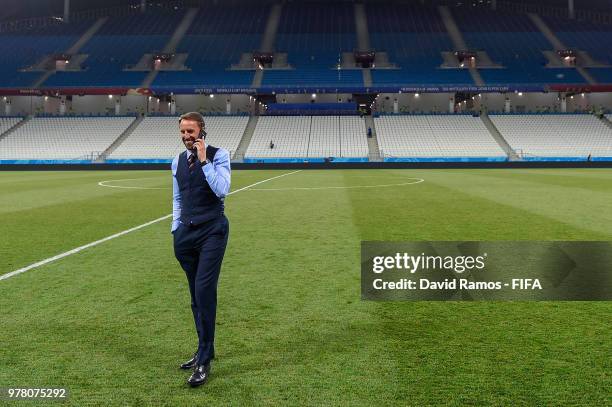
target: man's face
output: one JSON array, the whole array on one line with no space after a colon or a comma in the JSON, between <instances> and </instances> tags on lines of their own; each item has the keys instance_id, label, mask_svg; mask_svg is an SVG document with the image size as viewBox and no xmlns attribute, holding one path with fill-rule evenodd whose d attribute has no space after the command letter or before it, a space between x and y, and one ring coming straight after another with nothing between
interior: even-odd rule
<instances>
[{"instance_id":1,"label":"man's face","mask_svg":"<svg viewBox=\"0 0 612 407\"><path fill-rule=\"evenodd\" d=\"M200 132L200 126L197 121L189 120L182 120L179 125L182 140L186 148L190 150L194 148L193 144L198 137Z\"/></svg>"}]
</instances>

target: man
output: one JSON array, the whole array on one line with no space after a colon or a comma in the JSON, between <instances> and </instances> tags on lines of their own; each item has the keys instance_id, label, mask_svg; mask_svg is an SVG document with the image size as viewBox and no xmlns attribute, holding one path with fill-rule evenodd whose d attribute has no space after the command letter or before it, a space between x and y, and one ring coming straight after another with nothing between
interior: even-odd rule
<instances>
[{"instance_id":1,"label":"man","mask_svg":"<svg viewBox=\"0 0 612 407\"><path fill-rule=\"evenodd\" d=\"M206 134L203 116L195 111L180 116L179 123L181 138L186 150L179 154L172 162L173 187L173 218L171 231L173 235L175 255L187 277L191 299L191 304L198 340L198 348L192 358L180 366L181 369L194 369L188 381L193 388L206 382L210 373L210 364L214 356L214 341L217 298L217 286L221 265L228 240L229 224L224 214L224 199L230 188L231 175L229 154L227 150L207 145L205 141Z\"/></svg>"}]
</instances>

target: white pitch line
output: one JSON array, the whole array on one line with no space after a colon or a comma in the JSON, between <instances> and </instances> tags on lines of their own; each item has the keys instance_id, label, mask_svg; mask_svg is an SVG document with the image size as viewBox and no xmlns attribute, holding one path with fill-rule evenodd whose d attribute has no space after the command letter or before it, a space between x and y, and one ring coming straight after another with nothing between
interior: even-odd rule
<instances>
[{"instance_id":1,"label":"white pitch line","mask_svg":"<svg viewBox=\"0 0 612 407\"><path fill-rule=\"evenodd\" d=\"M40 261L20 269L1 275L0 276L0 281L11 277L52 262L58 260L86 249L100 244L107 241L137 230L166 219L170 218L173 214L170 214L146 223L123 231L104 238L87 244L49 258Z\"/></svg>"},{"instance_id":2,"label":"white pitch line","mask_svg":"<svg viewBox=\"0 0 612 407\"><path fill-rule=\"evenodd\" d=\"M111 185L107 185L106 183L113 182L131 181L135 180L150 179L158 179L156 178L138 178L134 179L126 179L112 180L102 181L98 182L98 185L104 187L112 188L127 189L143 189L160 190L169 189L171 188L149 187L126 186Z\"/></svg>"},{"instance_id":3,"label":"white pitch line","mask_svg":"<svg viewBox=\"0 0 612 407\"><path fill-rule=\"evenodd\" d=\"M300 187L278 188L253 188L249 190L254 191L277 191L300 190L313 190L336 189L347 189L370 188L397 187L398 186L414 185L425 181L421 178L412 178L417 181L410 182L390 184L368 185L346 186L336 186L314 187Z\"/></svg>"},{"instance_id":4,"label":"white pitch line","mask_svg":"<svg viewBox=\"0 0 612 407\"><path fill-rule=\"evenodd\" d=\"M113 239L154 224L169 218L172 217L172 213L126 230L117 233L79 247L70 250L32 264L17 270L1 275L0 276L0 280L4 280L16 275L26 272L30 270L47 264L71 255ZM247 189L253 186L299 172L302 170L298 170L292 172L283 174L262 180L231 192L227 194L228 196Z\"/></svg>"}]
</instances>

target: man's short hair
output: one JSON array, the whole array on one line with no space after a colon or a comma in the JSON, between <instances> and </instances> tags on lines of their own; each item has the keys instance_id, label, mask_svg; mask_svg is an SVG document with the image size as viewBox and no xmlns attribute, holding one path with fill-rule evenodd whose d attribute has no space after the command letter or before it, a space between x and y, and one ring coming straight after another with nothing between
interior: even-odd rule
<instances>
[{"instance_id":1,"label":"man's short hair","mask_svg":"<svg viewBox=\"0 0 612 407\"><path fill-rule=\"evenodd\" d=\"M180 124L182 120L197 121L200 126L200 127L203 131L205 127L204 116L198 112L189 112L180 116L179 120L179 124Z\"/></svg>"}]
</instances>

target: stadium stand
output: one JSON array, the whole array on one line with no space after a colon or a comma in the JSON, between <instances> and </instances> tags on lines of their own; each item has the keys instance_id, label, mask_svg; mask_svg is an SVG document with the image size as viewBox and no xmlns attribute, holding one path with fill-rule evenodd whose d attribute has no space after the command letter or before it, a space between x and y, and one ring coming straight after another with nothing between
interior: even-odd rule
<instances>
[{"instance_id":1,"label":"stadium stand","mask_svg":"<svg viewBox=\"0 0 612 407\"><path fill-rule=\"evenodd\" d=\"M589 68L588 71L595 79L597 82L602 83L612 84L612 68Z\"/></svg>"},{"instance_id":2,"label":"stadium stand","mask_svg":"<svg viewBox=\"0 0 612 407\"><path fill-rule=\"evenodd\" d=\"M581 84L586 82L574 68L546 68L547 59L541 51L553 49L547 39L527 16L523 14L501 14L481 9L455 8L452 12L468 46L480 50L485 50L494 62L501 64L505 68L499 69L478 69L486 85L505 85L512 84L517 85L567 83Z\"/></svg>"},{"instance_id":3,"label":"stadium stand","mask_svg":"<svg viewBox=\"0 0 612 407\"><path fill-rule=\"evenodd\" d=\"M353 6L349 3L330 3L286 3L283 9L277 33L275 47L278 52L287 52L288 63L296 69L278 70L265 70L263 78L262 86L279 86L283 87L306 86L363 86L361 70L342 70L336 69L341 59L342 52L351 52L357 47Z\"/></svg>"},{"instance_id":4,"label":"stadium stand","mask_svg":"<svg viewBox=\"0 0 612 407\"><path fill-rule=\"evenodd\" d=\"M178 133L178 117L146 117L123 142L110 154L109 159L171 159L185 149ZM205 118L207 133L207 143L227 149L231 156L235 152L248 122L248 116L240 116L222 117L213 116Z\"/></svg>"},{"instance_id":5,"label":"stadium stand","mask_svg":"<svg viewBox=\"0 0 612 407\"><path fill-rule=\"evenodd\" d=\"M595 62L612 65L612 25L607 25L583 22L579 21L565 20L556 18L544 17L549 26L554 30L556 34L567 47L583 50L588 52L590 56L596 60ZM588 71L599 83L612 83L612 68L589 68Z\"/></svg>"},{"instance_id":6,"label":"stadium stand","mask_svg":"<svg viewBox=\"0 0 612 407\"><path fill-rule=\"evenodd\" d=\"M43 86L50 87L89 86L118 86L139 87L143 81L148 72L140 71L125 71L124 68L136 64L145 53L161 51L186 11L180 10L175 12L167 11L163 12L155 11L139 14L110 18L99 30L83 47L80 52L89 55L84 62L84 70L75 72L69 71L57 72L46 80Z\"/></svg>"},{"instance_id":7,"label":"stadium stand","mask_svg":"<svg viewBox=\"0 0 612 407\"><path fill-rule=\"evenodd\" d=\"M247 110L258 117L237 116L208 116L209 143L220 146L247 158L378 158L377 151L385 158L506 158L502 145L511 159L515 158L502 137L526 159L587 156L610 157L610 129L605 123L587 115L491 115L491 120L501 134L485 119L464 115L383 115L371 121L372 100L382 94L388 101L385 110L404 111L474 111L603 111L610 108L609 90L612 83L612 68L598 67L580 71L571 67L546 68L546 54L559 39L569 47L585 51L598 62L612 64L612 26L551 17L540 17L472 6L439 8L417 2L370 2L363 6L348 2L317 1L230 5L192 2L140 12L135 7L103 20L92 19L0 34L0 87L3 92L4 114L38 115L7 134L7 130L23 119L10 117L0 119L0 158L7 160L62 160L93 159L126 160L169 160L183 148L178 136L175 116L121 117L41 117L42 112L64 115L74 112L141 112L145 114L167 114L185 109L220 113ZM86 54L82 71L28 72L19 71L40 62L44 56L63 52L76 43L82 46L77 53ZM152 72L130 70L144 55L165 49L186 55L186 70ZM457 69L446 54L465 41L468 51L483 51L502 68ZM366 49L368 41L378 57L385 52L389 60L369 70L341 68L343 53ZM284 55L275 67L256 72L247 54L272 45L273 52L286 54L291 69L283 68ZM372 127L374 137L367 142L365 122ZM41 90L28 88L46 77ZM481 79L488 85L505 89L475 86ZM345 66L354 67L352 60L345 55ZM41 150L30 147L40 142L46 147ZM354 116L358 108L367 119ZM493 97L475 98L481 92ZM165 103L149 104L154 98ZM171 69L181 69L181 60Z\"/></svg>"},{"instance_id":8,"label":"stadium stand","mask_svg":"<svg viewBox=\"0 0 612 407\"><path fill-rule=\"evenodd\" d=\"M543 16L543 18L563 43L568 47L587 51L595 59L602 63L612 64L612 25L598 24L591 22L554 18Z\"/></svg>"},{"instance_id":9,"label":"stadium stand","mask_svg":"<svg viewBox=\"0 0 612 407\"><path fill-rule=\"evenodd\" d=\"M62 53L74 43L87 28L87 23L65 25L55 25L42 28L35 28L12 33L0 33L0 51L2 58L0 65L0 87L25 87L30 86L44 73L40 71L29 71L23 72L19 70L32 66L39 62L45 55Z\"/></svg>"},{"instance_id":10,"label":"stadium stand","mask_svg":"<svg viewBox=\"0 0 612 407\"><path fill-rule=\"evenodd\" d=\"M492 157L503 158L507 156L495 141L479 117L474 117L470 115L421 115L407 116L382 116L375 118L375 122L381 156L386 157Z\"/></svg>"},{"instance_id":11,"label":"stadium stand","mask_svg":"<svg viewBox=\"0 0 612 407\"><path fill-rule=\"evenodd\" d=\"M0 117L0 136L18 123L24 119L20 117Z\"/></svg>"},{"instance_id":12,"label":"stadium stand","mask_svg":"<svg viewBox=\"0 0 612 407\"><path fill-rule=\"evenodd\" d=\"M308 158L343 157L366 157L368 153L367 141L363 119L352 116L261 116L259 120L250 144L247 149L245 158ZM269 148L272 141L274 148Z\"/></svg>"},{"instance_id":13,"label":"stadium stand","mask_svg":"<svg viewBox=\"0 0 612 407\"><path fill-rule=\"evenodd\" d=\"M350 117L339 117L340 156L345 157L364 157L368 156L368 145L367 140L364 136L366 132L363 119L348 116Z\"/></svg>"},{"instance_id":14,"label":"stadium stand","mask_svg":"<svg viewBox=\"0 0 612 407\"><path fill-rule=\"evenodd\" d=\"M527 160L539 157L586 157L590 154L594 157L612 157L612 130L594 116L590 115L562 114L556 114L544 115L535 114L531 115L489 115L492 121L511 147Z\"/></svg>"},{"instance_id":15,"label":"stadium stand","mask_svg":"<svg viewBox=\"0 0 612 407\"><path fill-rule=\"evenodd\" d=\"M266 116L260 117L250 143L244 157L307 157L311 122L311 117L307 116L293 116L281 117ZM276 146L272 149L269 147L271 142Z\"/></svg>"},{"instance_id":16,"label":"stadium stand","mask_svg":"<svg viewBox=\"0 0 612 407\"><path fill-rule=\"evenodd\" d=\"M399 85L403 86L414 85L475 85L467 70L453 69L439 69L443 61L441 51L453 51L453 45L439 14L437 8L407 4L367 4L367 16L371 45L377 51L386 51L389 55L390 62L399 65L400 69L372 69L372 75L373 83L379 85Z\"/></svg>"},{"instance_id":17,"label":"stadium stand","mask_svg":"<svg viewBox=\"0 0 612 407\"><path fill-rule=\"evenodd\" d=\"M225 5L208 5L199 10L194 21L178 46L177 53L189 53L186 63L190 71L161 71L152 85L177 87L184 86L250 86L253 79L253 71L248 70L240 71L227 70L231 65L239 62L242 53L251 52L258 49L265 26L269 8L263 5L245 5L238 8Z\"/></svg>"},{"instance_id":18,"label":"stadium stand","mask_svg":"<svg viewBox=\"0 0 612 407\"><path fill-rule=\"evenodd\" d=\"M16 159L35 160L62 159L66 160L93 159L102 152L118 137L128 128L134 117L62 117L37 117L31 119L26 123L0 140L0 159Z\"/></svg>"},{"instance_id":19,"label":"stadium stand","mask_svg":"<svg viewBox=\"0 0 612 407\"><path fill-rule=\"evenodd\" d=\"M311 2L306 3L288 2L283 5L274 47L277 52L288 52L288 62L294 69L265 69L261 87L364 87L363 76L360 69L337 69L342 53L356 50L357 44L354 5L349 3ZM373 85L386 86L475 85L466 69L441 69L443 51L453 51L453 44L437 8L428 5L389 3L366 4L366 13L370 44L374 50L387 52L390 62L400 69L373 68L371 73ZM242 55L259 49L271 6L257 4L234 7L224 4L209 4L200 8L175 52L188 54L186 71L160 71L151 85L159 87L249 87L253 83L254 71L228 69L240 61ZM553 48L527 15L492 11L479 7L453 7L452 13L468 46L477 50L485 50L495 62L503 65L503 69L479 69L486 85L585 84L585 79L573 68L545 68L546 59L542 52ZM156 10L109 18L79 52L88 55L80 72L56 72L45 81L44 87L118 86L139 87L149 72L124 70L138 63L143 54L162 50L186 14L184 6L173 9ZM78 39L96 20L0 34L0 49L5 57L0 65L3 87L32 85L43 72L19 72L20 69L38 62L45 55L63 52ZM612 29L607 25L548 18L547 23L568 46L583 49L600 62L612 63ZM590 68L589 72L599 83L612 83L612 68Z\"/></svg>"}]
</instances>

